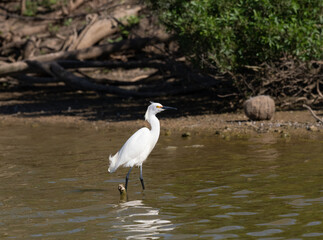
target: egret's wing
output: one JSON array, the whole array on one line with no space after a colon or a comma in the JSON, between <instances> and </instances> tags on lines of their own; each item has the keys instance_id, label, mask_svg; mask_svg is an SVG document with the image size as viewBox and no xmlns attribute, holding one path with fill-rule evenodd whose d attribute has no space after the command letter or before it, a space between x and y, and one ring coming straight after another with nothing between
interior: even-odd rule
<instances>
[{"instance_id":1,"label":"egret's wing","mask_svg":"<svg viewBox=\"0 0 323 240\"><path fill-rule=\"evenodd\" d=\"M146 148L149 148L150 134L150 132L148 128L141 128L130 137L119 151L120 157L125 158L125 160L128 160L136 158L142 153L143 153Z\"/></svg>"},{"instance_id":2,"label":"egret's wing","mask_svg":"<svg viewBox=\"0 0 323 240\"><path fill-rule=\"evenodd\" d=\"M122 165L128 165L128 164L132 166L137 163L135 161L140 158L147 151L149 151L150 147L151 136L149 135L151 134L149 129L147 128L141 128L130 137L122 147L117 154L117 158L115 164L115 169ZM134 161L134 162L129 163L131 162L129 161Z\"/></svg>"}]
</instances>

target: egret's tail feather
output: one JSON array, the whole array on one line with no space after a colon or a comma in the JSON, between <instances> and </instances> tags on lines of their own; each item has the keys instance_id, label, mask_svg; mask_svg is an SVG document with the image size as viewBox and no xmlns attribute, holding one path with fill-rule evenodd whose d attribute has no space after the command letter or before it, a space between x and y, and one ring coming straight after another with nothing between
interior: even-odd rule
<instances>
[{"instance_id":1,"label":"egret's tail feather","mask_svg":"<svg viewBox=\"0 0 323 240\"><path fill-rule=\"evenodd\" d=\"M113 156L110 155L109 158L110 166L109 164L108 172L113 173L118 167L117 165L116 167L116 162L118 158L118 153L117 153Z\"/></svg>"}]
</instances>

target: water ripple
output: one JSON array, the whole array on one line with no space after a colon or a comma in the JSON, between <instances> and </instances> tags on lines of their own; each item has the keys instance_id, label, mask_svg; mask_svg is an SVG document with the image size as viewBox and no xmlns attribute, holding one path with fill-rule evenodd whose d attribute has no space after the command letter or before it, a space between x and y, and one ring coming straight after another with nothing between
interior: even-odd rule
<instances>
[{"instance_id":1,"label":"water ripple","mask_svg":"<svg viewBox=\"0 0 323 240\"><path fill-rule=\"evenodd\" d=\"M322 224L322 222L320 221L312 221L314 222L310 222L304 226L314 226Z\"/></svg>"},{"instance_id":2,"label":"water ripple","mask_svg":"<svg viewBox=\"0 0 323 240\"><path fill-rule=\"evenodd\" d=\"M251 212L230 212L228 213L227 214L227 215L236 216L246 216L255 215L259 213Z\"/></svg>"},{"instance_id":3,"label":"water ripple","mask_svg":"<svg viewBox=\"0 0 323 240\"><path fill-rule=\"evenodd\" d=\"M318 233L314 232L312 233L308 233L301 235L304 237L316 237L323 236L323 233Z\"/></svg>"},{"instance_id":4,"label":"water ripple","mask_svg":"<svg viewBox=\"0 0 323 240\"><path fill-rule=\"evenodd\" d=\"M202 233L221 233L229 231L238 230L244 229L244 227L242 226L238 226L239 225L235 226L226 226L210 230L206 230Z\"/></svg>"},{"instance_id":5,"label":"water ripple","mask_svg":"<svg viewBox=\"0 0 323 240\"><path fill-rule=\"evenodd\" d=\"M215 240L227 239L231 238L235 239L233 238L238 238L239 236L240 235L232 234L204 234L200 236L202 237L200 238L211 238Z\"/></svg>"},{"instance_id":6,"label":"water ripple","mask_svg":"<svg viewBox=\"0 0 323 240\"><path fill-rule=\"evenodd\" d=\"M283 219L278 220L267 223L257 224L257 225L261 226L265 225L270 226L277 226L292 225L296 224L296 219L287 218L283 218Z\"/></svg>"},{"instance_id":7,"label":"water ripple","mask_svg":"<svg viewBox=\"0 0 323 240\"><path fill-rule=\"evenodd\" d=\"M252 236L258 237L265 236L270 236L274 234L283 232L283 230L279 229L268 229L266 230L257 232L253 232L247 233L247 235Z\"/></svg>"},{"instance_id":8,"label":"water ripple","mask_svg":"<svg viewBox=\"0 0 323 240\"><path fill-rule=\"evenodd\" d=\"M75 228L77 229L67 230L69 231L54 232L50 232L43 234L35 234L29 235L32 237L44 237L53 236L64 235L68 235L76 233L83 231L84 231L84 228Z\"/></svg>"}]
</instances>

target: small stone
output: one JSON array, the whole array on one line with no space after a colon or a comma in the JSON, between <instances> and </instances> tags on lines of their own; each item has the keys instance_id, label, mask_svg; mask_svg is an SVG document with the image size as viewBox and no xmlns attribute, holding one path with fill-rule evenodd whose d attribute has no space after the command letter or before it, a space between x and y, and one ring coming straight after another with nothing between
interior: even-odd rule
<instances>
[{"instance_id":1,"label":"small stone","mask_svg":"<svg viewBox=\"0 0 323 240\"><path fill-rule=\"evenodd\" d=\"M171 131L169 130L165 130L165 136L170 136L171 135Z\"/></svg>"},{"instance_id":2,"label":"small stone","mask_svg":"<svg viewBox=\"0 0 323 240\"><path fill-rule=\"evenodd\" d=\"M310 131L317 132L318 130L318 128L317 127L312 125L313 126L307 126L307 130Z\"/></svg>"},{"instance_id":3,"label":"small stone","mask_svg":"<svg viewBox=\"0 0 323 240\"><path fill-rule=\"evenodd\" d=\"M224 130L225 128L225 131L231 131L231 128L227 126L225 126Z\"/></svg>"},{"instance_id":4,"label":"small stone","mask_svg":"<svg viewBox=\"0 0 323 240\"><path fill-rule=\"evenodd\" d=\"M291 135L287 132L283 131L281 131L281 137L284 138L289 138L290 136Z\"/></svg>"},{"instance_id":5,"label":"small stone","mask_svg":"<svg viewBox=\"0 0 323 240\"><path fill-rule=\"evenodd\" d=\"M191 135L191 133L189 132L184 132L186 133L182 133L182 137L185 138L192 136Z\"/></svg>"},{"instance_id":6,"label":"small stone","mask_svg":"<svg viewBox=\"0 0 323 240\"><path fill-rule=\"evenodd\" d=\"M227 140L225 141L230 141L231 138L230 135L222 135L222 139Z\"/></svg>"},{"instance_id":7,"label":"small stone","mask_svg":"<svg viewBox=\"0 0 323 240\"><path fill-rule=\"evenodd\" d=\"M169 150L175 150L179 147L175 146L168 146L164 149Z\"/></svg>"}]
</instances>

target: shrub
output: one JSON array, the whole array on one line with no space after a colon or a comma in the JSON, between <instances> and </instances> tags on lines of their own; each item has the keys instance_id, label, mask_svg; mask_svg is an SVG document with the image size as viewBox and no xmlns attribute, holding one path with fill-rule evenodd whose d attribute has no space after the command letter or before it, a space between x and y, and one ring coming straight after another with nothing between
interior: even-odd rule
<instances>
[{"instance_id":1,"label":"shrub","mask_svg":"<svg viewBox=\"0 0 323 240\"><path fill-rule=\"evenodd\" d=\"M54 10L51 8L55 7L56 4L60 2L64 3L65 0L27 0L26 3L26 10L24 13L25 16L36 16L37 14L37 8L40 6L47 9L48 10Z\"/></svg>"},{"instance_id":2,"label":"shrub","mask_svg":"<svg viewBox=\"0 0 323 240\"><path fill-rule=\"evenodd\" d=\"M287 0L283 1L277 0L150 0L151 6L158 11L161 22L166 25L167 29L175 34L182 49L189 58L203 68L207 68L215 66L224 71L229 70L234 71L244 65L256 65L270 60L274 61L285 55L295 57L303 61L323 59L323 35L322 31L323 15L323 0Z\"/></svg>"}]
</instances>

